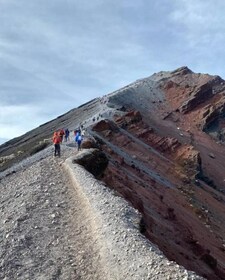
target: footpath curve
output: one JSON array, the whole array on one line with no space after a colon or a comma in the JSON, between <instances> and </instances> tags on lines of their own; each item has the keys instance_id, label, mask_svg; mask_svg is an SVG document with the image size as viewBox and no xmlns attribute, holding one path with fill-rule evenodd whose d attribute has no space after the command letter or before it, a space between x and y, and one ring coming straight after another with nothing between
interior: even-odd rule
<instances>
[{"instance_id":1,"label":"footpath curve","mask_svg":"<svg viewBox=\"0 0 225 280\"><path fill-rule=\"evenodd\" d=\"M100 181L96 180L93 175L88 172L81 166L75 163L76 156L67 159L64 164L64 169L70 177L71 181L79 196L85 203L86 208L90 218L90 226L95 237L95 243L97 250L98 258L104 270L106 279L113 280L123 280L127 279L138 280L143 279L160 280L169 279L173 280L204 279L194 273L186 270L174 262L169 261L156 246L147 240L139 231L139 222L141 218L140 214L123 199L117 195ZM79 152L79 157L92 152L91 149Z\"/></svg>"},{"instance_id":2,"label":"footpath curve","mask_svg":"<svg viewBox=\"0 0 225 280\"><path fill-rule=\"evenodd\" d=\"M101 265L98 252L95 245L96 241L90 226L90 217L85 204L79 196L61 165L65 159L75 153L74 148L70 149L62 144L62 158L53 157L53 147L49 147L0 174L0 279L9 280L98 280L107 279L104 269Z\"/></svg>"}]
</instances>

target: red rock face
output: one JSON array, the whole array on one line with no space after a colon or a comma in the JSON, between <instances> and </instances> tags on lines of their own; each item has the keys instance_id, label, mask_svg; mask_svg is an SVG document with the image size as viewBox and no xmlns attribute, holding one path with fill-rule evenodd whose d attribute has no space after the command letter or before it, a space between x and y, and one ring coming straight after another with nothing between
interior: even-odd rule
<instances>
[{"instance_id":1,"label":"red rock face","mask_svg":"<svg viewBox=\"0 0 225 280\"><path fill-rule=\"evenodd\" d=\"M129 89L124 94L111 97L111 101L130 110L107 122L103 129L96 129L99 125L94 126L93 133L110 161L102 180L120 195L130 201L144 216L139 229L152 241L157 244L167 257L209 279L225 279L225 177L224 173L225 149L222 141L225 121L224 116L224 81L216 76L195 74L185 67L171 73L167 72L153 75L148 83L153 87L146 90L146 81L136 85L137 91ZM155 95L159 101L162 97L162 102L156 101Z\"/></svg>"}]
</instances>

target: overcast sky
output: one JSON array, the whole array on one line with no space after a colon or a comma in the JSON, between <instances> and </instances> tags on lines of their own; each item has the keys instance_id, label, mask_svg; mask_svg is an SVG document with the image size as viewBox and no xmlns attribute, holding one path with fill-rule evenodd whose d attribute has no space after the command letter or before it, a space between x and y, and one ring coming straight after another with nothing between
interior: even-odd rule
<instances>
[{"instance_id":1,"label":"overcast sky","mask_svg":"<svg viewBox=\"0 0 225 280\"><path fill-rule=\"evenodd\" d=\"M0 0L0 138L12 138L20 135L43 123L52 119L94 98L109 93L138 79L152 75L154 72L172 70L185 65L195 72L217 74L225 79L225 69L224 65L225 57L225 1L221 0L53 0Z\"/></svg>"}]
</instances>

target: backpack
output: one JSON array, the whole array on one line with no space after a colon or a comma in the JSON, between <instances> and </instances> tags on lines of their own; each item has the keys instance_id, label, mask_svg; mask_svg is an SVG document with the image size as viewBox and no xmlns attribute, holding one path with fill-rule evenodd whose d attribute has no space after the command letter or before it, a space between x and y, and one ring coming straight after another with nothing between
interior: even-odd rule
<instances>
[{"instance_id":1,"label":"backpack","mask_svg":"<svg viewBox=\"0 0 225 280\"><path fill-rule=\"evenodd\" d=\"M53 138L53 143L56 144L60 144L61 142L61 140L60 135L59 137L58 135Z\"/></svg>"}]
</instances>

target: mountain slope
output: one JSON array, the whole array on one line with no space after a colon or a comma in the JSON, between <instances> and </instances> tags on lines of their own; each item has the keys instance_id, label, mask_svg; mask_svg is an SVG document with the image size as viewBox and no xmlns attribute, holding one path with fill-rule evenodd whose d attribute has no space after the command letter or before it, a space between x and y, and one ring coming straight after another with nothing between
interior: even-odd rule
<instances>
[{"instance_id":1,"label":"mountain slope","mask_svg":"<svg viewBox=\"0 0 225 280\"><path fill-rule=\"evenodd\" d=\"M147 78L139 80L119 90L101 98L93 100L22 136L6 143L0 147L0 157L12 156L2 163L2 170L30 154L35 145L51 136L53 131L63 127L73 130L81 124L87 129L88 133L95 141L97 146L104 151L109 160L109 164L101 179L110 187L128 200L141 212L143 217L141 231L152 241L156 243L169 259L175 261L209 279L225 279L225 273L225 188L224 165L225 157L224 136L225 130L224 105L225 83L220 77L194 73L186 67L182 67L174 71L157 73Z\"/></svg>"}]
</instances>

